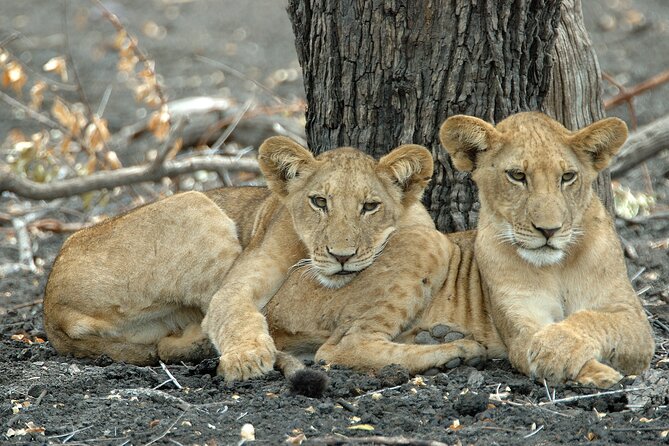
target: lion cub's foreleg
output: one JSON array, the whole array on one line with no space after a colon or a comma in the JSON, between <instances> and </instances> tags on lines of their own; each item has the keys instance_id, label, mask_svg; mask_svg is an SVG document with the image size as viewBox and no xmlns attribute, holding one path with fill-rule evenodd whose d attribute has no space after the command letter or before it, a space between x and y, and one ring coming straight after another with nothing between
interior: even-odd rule
<instances>
[{"instance_id":1,"label":"lion cub's foreleg","mask_svg":"<svg viewBox=\"0 0 669 446\"><path fill-rule=\"evenodd\" d=\"M532 376L543 377L552 382L573 380L582 384L606 388L618 382L623 377L619 370L626 374L638 374L647 367L653 355L654 347L643 313L636 307L621 305L610 309L577 311L561 322L550 324L542 328L533 335L527 347L527 361L529 372Z\"/></svg>"}]
</instances>

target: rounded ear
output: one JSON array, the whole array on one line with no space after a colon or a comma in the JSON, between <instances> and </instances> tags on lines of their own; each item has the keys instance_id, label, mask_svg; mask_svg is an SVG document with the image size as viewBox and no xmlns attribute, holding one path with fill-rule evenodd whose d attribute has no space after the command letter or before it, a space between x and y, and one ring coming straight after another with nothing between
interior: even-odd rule
<instances>
[{"instance_id":1,"label":"rounded ear","mask_svg":"<svg viewBox=\"0 0 669 446\"><path fill-rule=\"evenodd\" d=\"M433 172L433 160L431 152L426 148L422 146L413 144L408 144L397 147L379 160L377 170L385 172L402 191L402 203L406 205L421 199L424 190L432 176Z\"/></svg>"},{"instance_id":2,"label":"rounded ear","mask_svg":"<svg viewBox=\"0 0 669 446\"><path fill-rule=\"evenodd\" d=\"M607 167L612 158L620 149L626 140L628 134L625 122L617 118L612 117L600 120L576 132L570 136L569 141L570 146L576 151L578 155L585 155L585 159L590 162L596 171L600 171Z\"/></svg>"},{"instance_id":3,"label":"rounded ear","mask_svg":"<svg viewBox=\"0 0 669 446\"><path fill-rule=\"evenodd\" d=\"M447 119L442 125L440 129L439 136L441 143L448 152L455 167L461 171L473 171L476 166L476 158L478 153L489 149L493 140L498 132L492 125L478 118L464 115L455 115Z\"/></svg>"},{"instance_id":4,"label":"rounded ear","mask_svg":"<svg viewBox=\"0 0 669 446\"><path fill-rule=\"evenodd\" d=\"M315 159L310 151L288 137L278 136L268 138L263 142L259 149L258 156L258 160L260 168L266 178L269 189L281 196L288 195L288 183L299 176L315 162Z\"/></svg>"}]
</instances>

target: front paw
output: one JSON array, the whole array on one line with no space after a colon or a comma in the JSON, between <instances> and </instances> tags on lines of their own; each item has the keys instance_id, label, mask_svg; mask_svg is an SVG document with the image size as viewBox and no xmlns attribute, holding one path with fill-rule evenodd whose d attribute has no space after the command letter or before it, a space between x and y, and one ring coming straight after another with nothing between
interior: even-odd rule
<instances>
[{"instance_id":1,"label":"front paw","mask_svg":"<svg viewBox=\"0 0 669 446\"><path fill-rule=\"evenodd\" d=\"M272 370L276 359L276 348L272 339L268 334L258 335L254 341L246 341L239 343L230 342L232 345L221 352L217 369L217 374L223 376L225 381L239 381L261 376Z\"/></svg>"},{"instance_id":2,"label":"front paw","mask_svg":"<svg viewBox=\"0 0 669 446\"><path fill-rule=\"evenodd\" d=\"M544 379L553 384L561 383L570 380L575 380L583 367L589 360L597 358L597 349L593 342L589 339L574 332L567 327L558 323L554 323L544 327L533 335L527 351L528 370L531 377L540 380Z\"/></svg>"}]
</instances>

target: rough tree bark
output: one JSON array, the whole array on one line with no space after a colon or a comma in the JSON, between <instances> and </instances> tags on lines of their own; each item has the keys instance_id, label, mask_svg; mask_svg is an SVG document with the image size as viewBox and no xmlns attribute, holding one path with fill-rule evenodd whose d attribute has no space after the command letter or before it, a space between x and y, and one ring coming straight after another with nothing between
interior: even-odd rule
<instances>
[{"instance_id":1,"label":"rough tree bark","mask_svg":"<svg viewBox=\"0 0 669 446\"><path fill-rule=\"evenodd\" d=\"M561 0L480 0L476 2L453 0L289 0L288 10L294 30L298 55L302 67L308 105L306 131L310 147L317 153L342 145L358 147L375 156L380 156L399 144L413 142L430 147L436 160L435 175L424 200L440 230L449 231L471 228L476 224L478 207L475 187L468 176L455 171L438 141L438 127L447 116L461 113L473 115L495 122L518 111L539 109L551 90L553 105L544 109L550 114L562 113L561 119L569 128L582 123L566 112L574 107L561 109L557 106L562 87L559 82L551 83L555 46L559 26L580 21L560 20ZM564 59L557 57L562 79L584 72L599 74L596 61L587 58L576 60L583 67L560 64ZM571 51L589 51L588 40L575 42ZM585 112L583 122L589 122L600 115ZM578 38L576 34L563 31L563 39ZM578 3L580 16L580 0L566 0L564 5ZM583 101L580 106L587 107L591 105ZM599 96L592 101L600 104Z\"/></svg>"},{"instance_id":2,"label":"rough tree bark","mask_svg":"<svg viewBox=\"0 0 669 446\"><path fill-rule=\"evenodd\" d=\"M561 15L553 57L554 61L550 89L542 104L541 110L552 116L568 128L573 130L580 128L605 117L601 86L601 73L596 56L585 28L582 13L581 0L562 0ZM605 169L599 176L595 185L595 189L609 211L613 210L613 201L609 169Z\"/></svg>"}]
</instances>

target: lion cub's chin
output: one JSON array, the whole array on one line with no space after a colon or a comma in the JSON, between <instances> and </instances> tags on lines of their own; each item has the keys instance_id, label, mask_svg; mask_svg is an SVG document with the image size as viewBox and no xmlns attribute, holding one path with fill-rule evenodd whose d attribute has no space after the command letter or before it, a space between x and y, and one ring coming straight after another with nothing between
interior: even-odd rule
<instances>
[{"instance_id":1,"label":"lion cub's chin","mask_svg":"<svg viewBox=\"0 0 669 446\"><path fill-rule=\"evenodd\" d=\"M539 267L553 265L560 263L563 259L565 255L564 251L546 246L534 249L530 249L519 247L517 249L519 256L526 261L534 266Z\"/></svg>"},{"instance_id":2,"label":"lion cub's chin","mask_svg":"<svg viewBox=\"0 0 669 446\"><path fill-rule=\"evenodd\" d=\"M359 271L355 271L344 275L334 274L336 275L326 275L322 273L318 273L316 277L320 284L325 287L331 289L335 289L340 288L351 282L354 278L358 275Z\"/></svg>"}]
</instances>

